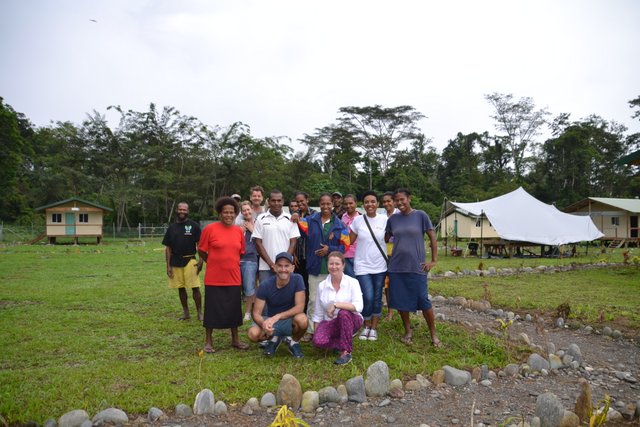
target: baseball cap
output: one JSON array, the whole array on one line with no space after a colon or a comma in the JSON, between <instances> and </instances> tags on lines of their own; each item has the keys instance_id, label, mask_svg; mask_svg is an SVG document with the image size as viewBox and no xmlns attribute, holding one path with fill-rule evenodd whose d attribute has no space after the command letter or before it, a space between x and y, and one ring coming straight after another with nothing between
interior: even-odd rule
<instances>
[{"instance_id":1,"label":"baseball cap","mask_svg":"<svg viewBox=\"0 0 640 427\"><path fill-rule=\"evenodd\" d=\"M233 194L232 193L231 198L238 200L238 201L241 200L241 196L238 194Z\"/></svg>"},{"instance_id":2,"label":"baseball cap","mask_svg":"<svg viewBox=\"0 0 640 427\"><path fill-rule=\"evenodd\" d=\"M287 259L290 263L293 263L293 257L290 253L286 252L281 252L276 255L275 259L276 263L279 259L283 258Z\"/></svg>"},{"instance_id":3,"label":"baseball cap","mask_svg":"<svg viewBox=\"0 0 640 427\"><path fill-rule=\"evenodd\" d=\"M332 195L332 197L338 195L336 196L343 197L341 193L336 191L337 192L333 192Z\"/></svg>"}]
</instances>

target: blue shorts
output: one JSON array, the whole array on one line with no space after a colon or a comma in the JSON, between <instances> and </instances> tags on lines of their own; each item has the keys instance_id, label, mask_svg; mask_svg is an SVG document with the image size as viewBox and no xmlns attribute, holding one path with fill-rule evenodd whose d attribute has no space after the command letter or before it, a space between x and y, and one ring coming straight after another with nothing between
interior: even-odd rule
<instances>
[{"instance_id":1,"label":"blue shorts","mask_svg":"<svg viewBox=\"0 0 640 427\"><path fill-rule=\"evenodd\" d=\"M281 319L273 325L273 336L277 336L286 337L292 335L292 322L293 318L289 318L285 319ZM265 317L264 320L268 320L268 317ZM254 327L258 325L254 322Z\"/></svg>"},{"instance_id":2,"label":"blue shorts","mask_svg":"<svg viewBox=\"0 0 640 427\"><path fill-rule=\"evenodd\" d=\"M399 311L410 312L414 312L418 310L428 310L433 308L428 296L427 274L407 273L397 273L389 272L390 282L389 288L390 292L390 307Z\"/></svg>"}]
</instances>

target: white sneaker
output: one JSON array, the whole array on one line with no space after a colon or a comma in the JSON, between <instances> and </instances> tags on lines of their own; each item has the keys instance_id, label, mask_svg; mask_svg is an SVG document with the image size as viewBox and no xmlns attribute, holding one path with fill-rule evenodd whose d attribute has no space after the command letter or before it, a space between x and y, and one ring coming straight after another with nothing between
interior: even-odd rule
<instances>
[{"instance_id":1,"label":"white sneaker","mask_svg":"<svg viewBox=\"0 0 640 427\"><path fill-rule=\"evenodd\" d=\"M246 322L251 320L251 314L248 312L246 312L244 316L244 321Z\"/></svg>"},{"instance_id":2,"label":"white sneaker","mask_svg":"<svg viewBox=\"0 0 640 427\"><path fill-rule=\"evenodd\" d=\"M367 340L369 336L371 330L369 327L365 327L362 331L359 337L360 340Z\"/></svg>"},{"instance_id":3,"label":"white sneaker","mask_svg":"<svg viewBox=\"0 0 640 427\"><path fill-rule=\"evenodd\" d=\"M375 329L371 329L368 336L368 340L371 341L375 341L379 338L377 336L377 332Z\"/></svg>"}]
</instances>

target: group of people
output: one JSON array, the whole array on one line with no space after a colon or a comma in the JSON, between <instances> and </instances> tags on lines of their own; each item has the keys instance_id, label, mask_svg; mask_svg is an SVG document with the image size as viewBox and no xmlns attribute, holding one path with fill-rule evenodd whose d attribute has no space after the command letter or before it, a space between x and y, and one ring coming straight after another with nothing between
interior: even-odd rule
<instances>
[{"instance_id":1,"label":"group of people","mask_svg":"<svg viewBox=\"0 0 640 427\"><path fill-rule=\"evenodd\" d=\"M319 197L319 212L310 209L308 195L300 190L288 204L289 212L284 209L285 201L281 191L272 189L263 208L264 192L260 186L251 187L249 200L241 203L239 194L220 198L215 205L220 221L208 225L201 231L197 223L188 218L188 204L178 203L175 222L169 227L164 238L169 286L178 289L183 311L182 320L190 318L186 288L192 288L198 316L206 330L204 352L214 353L212 329L230 329L232 347L243 350L250 347L239 339L238 328L245 321L254 321L248 332L249 340L260 343L265 355L272 357L283 342L295 358L304 357L300 342L310 342L318 348L334 350L337 355L335 363L341 365L351 362L354 336L373 342L378 339L377 327L382 314L382 289L388 290L389 316L393 308L399 312L404 328L403 343L411 344L413 340L409 314L421 310L428 325L433 346L441 346L436 331L433 311L428 297L427 274L437 261L437 245L432 223L426 213L411 207L411 195L407 188L385 193L380 201L377 193L369 190L362 195L364 214L358 213L356 196L324 193ZM205 303L202 311L199 276L205 262ZM424 240L424 235L428 235L432 258L427 262ZM386 213L377 213L381 201ZM245 312L243 318L242 293L245 297Z\"/></svg>"}]
</instances>

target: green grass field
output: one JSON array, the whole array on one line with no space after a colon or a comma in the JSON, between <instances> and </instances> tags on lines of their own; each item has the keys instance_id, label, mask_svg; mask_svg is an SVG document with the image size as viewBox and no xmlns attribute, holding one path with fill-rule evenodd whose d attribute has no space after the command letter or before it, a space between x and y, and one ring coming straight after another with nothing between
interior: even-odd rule
<instances>
[{"instance_id":1,"label":"green grass field","mask_svg":"<svg viewBox=\"0 0 640 427\"><path fill-rule=\"evenodd\" d=\"M521 357L521 349L506 346L501 340L444 323L438 324L440 338L445 344L445 349L435 349L429 345L424 320L415 316L414 346L407 348L398 341L403 332L397 315L393 322L382 322L377 343L354 341L354 362L342 368L333 366L333 356L304 345L305 359L295 361L282 347L274 359L265 359L256 347L244 353L230 348L228 331L216 332L213 340L219 352L201 359L198 354L204 340L204 330L197 321L177 322L181 311L176 291L168 290L166 283L163 248L157 240L142 244L120 240L108 240L102 245L0 246L0 413L10 424L58 416L70 410L80 408L92 415L107 407L116 406L129 413L145 413L152 405L169 410L180 402L191 404L197 392L206 387L228 404L242 404L250 397L276 390L283 373L291 373L300 380L304 390L339 384L356 375L365 374L367 366L381 359L389 365L392 377L405 379L418 373L429 374L446 364L463 368L486 364L493 369ZM640 272L635 265L626 268L583 270L559 274L433 280L430 285L431 293L449 296L461 295L480 300L488 284L494 307L552 310L563 302L569 302L573 312L586 321L595 321L601 311L605 311L608 319L621 319L630 327L639 328ZM482 260L484 268L560 263L566 265L577 260L492 260ZM441 257L437 268L443 271L478 267L480 259ZM583 257L577 262L590 262L603 258L594 252L591 257ZM622 255L605 255L610 261L622 261Z\"/></svg>"}]
</instances>

